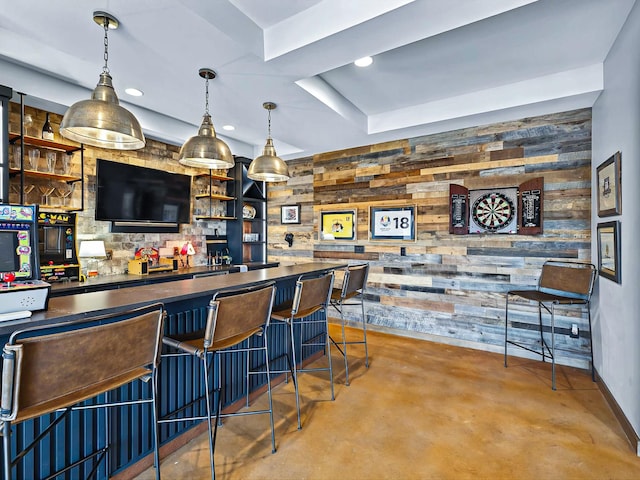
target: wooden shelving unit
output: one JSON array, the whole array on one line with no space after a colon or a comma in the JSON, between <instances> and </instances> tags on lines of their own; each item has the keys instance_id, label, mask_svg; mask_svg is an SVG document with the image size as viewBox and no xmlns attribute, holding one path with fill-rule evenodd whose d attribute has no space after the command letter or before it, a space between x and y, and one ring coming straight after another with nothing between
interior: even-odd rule
<instances>
[{"instance_id":1,"label":"wooden shelving unit","mask_svg":"<svg viewBox=\"0 0 640 480\"><path fill-rule=\"evenodd\" d=\"M56 205L43 204L39 202L34 202L39 204L39 209L45 211L80 211L84 209L84 147L66 144L38 138L14 133L9 133L9 144L22 147L20 158L20 167L10 167L9 172L10 182L20 182L19 191L19 203L25 203L25 179L33 179L35 183L42 183L46 181L55 181L66 182L67 184L80 183L81 187L79 196L80 198L80 206ZM76 152L80 152L80 175L63 174L54 172L46 172L38 170L25 169L25 156L29 154L26 151L28 147L39 148L49 150L68 155L72 155Z\"/></svg>"},{"instance_id":2,"label":"wooden shelving unit","mask_svg":"<svg viewBox=\"0 0 640 480\"><path fill-rule=\"evenodd\" d=\"M196 181L202 178L208 178L207 193L198 193L193 196L197 200L208 200L208 204L205 209L209 212L203 215L199 214L194 215L196 220L236 220L235 209L233 202L236 198L227 194L228 188L220 189L220 193L214 193L214 187L218 185L226 184L226 182L232 182L234 178L224 175L213 173L210 169L209 173L198 174L194 177ZM215 214L214 205L220 205L218 212L225 214ZM224 207L219 204L226 203Z\"/></svg>"}]
</instances>

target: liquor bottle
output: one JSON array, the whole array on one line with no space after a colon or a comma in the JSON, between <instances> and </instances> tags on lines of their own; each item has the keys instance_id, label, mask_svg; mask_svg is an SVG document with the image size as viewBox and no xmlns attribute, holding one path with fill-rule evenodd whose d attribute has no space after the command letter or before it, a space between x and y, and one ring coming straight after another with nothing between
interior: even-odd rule
<instances>
[{"instance_id":1,"label":"liquor bottle","mask_svg":"<svg viewBox=\"0 0 640 480\"><path fill-rule=\"evenodd\" d=\"M42 128L42 139L49 140L54 140L54 134L53 129L50 123L49 117L49 113L47 111L46 115L46 119L44 124Z\"/></svg>"}]
</instances>

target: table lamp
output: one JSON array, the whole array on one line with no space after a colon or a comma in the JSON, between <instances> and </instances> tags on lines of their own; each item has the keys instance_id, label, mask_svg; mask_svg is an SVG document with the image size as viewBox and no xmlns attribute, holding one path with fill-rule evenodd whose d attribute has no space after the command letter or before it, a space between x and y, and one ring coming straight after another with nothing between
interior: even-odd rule
<instances>
[{"instance_id":1,"label":"table lamp","mask_svg":"<svg viewBox=\"0 0 640 480\"><path fill-rule=\"evenodd\" d=\"M86 277L93 277L98 275L97 262L98 259L102 259L107 257L104 241L100 240L89 240L85 241L81 241L78 256L80 258L84 258L88 259L87 264Z\"/></svg>"}]
</instances>

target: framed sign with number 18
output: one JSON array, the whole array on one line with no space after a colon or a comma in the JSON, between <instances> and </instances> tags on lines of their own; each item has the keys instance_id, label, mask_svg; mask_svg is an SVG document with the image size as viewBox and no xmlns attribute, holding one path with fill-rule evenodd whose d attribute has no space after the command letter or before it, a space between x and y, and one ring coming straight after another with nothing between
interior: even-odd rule
<instances>
[{"instance_id":1,"label":"framed sign with number 18","mask_svg":"<svg viewBox=\"0 0 640 480\"><path fill-rule=\"evenodd\" d=\"M406 240L411 241L415 240L415 206L406 206L402 207L370 207L370 234L372 240Z\"/></svg>"}]
</instances>

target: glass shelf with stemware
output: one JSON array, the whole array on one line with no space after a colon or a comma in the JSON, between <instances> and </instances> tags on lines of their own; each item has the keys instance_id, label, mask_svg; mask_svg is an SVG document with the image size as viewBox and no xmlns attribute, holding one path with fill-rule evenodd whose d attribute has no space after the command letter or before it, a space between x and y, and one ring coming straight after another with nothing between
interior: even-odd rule
<instances>
[{"instance_id":1,"label":"glass shelf with stemware","mask_svg":"<svg viewBox=\"0 0 640 480\"><path fill-rule=\"evenodd\" d=\"M20 183L19 192L17 196L18 203L25 203L32 188L25 184L25 178L39 185L38 189L42 192L52 189L47 195L41 195L47 202L39 201L39 209L45 210L81 211L84 207L84 150L83 146L70 145L48 140L13 133L9 133L9 142L13 147L14 158L11 159L9 171L10 183ZM72 205L67 205L69 197L74 193L76 183L81 184L80 206ZM61 199L60 205L49 204L48 199L56 190L60 190L57 196ZM72 162L73 153L80 151L80 166L78 175L78 169L73 167ZM39 163L44 161L48 162L45 170L39 169ZM40 147L46 153L41 157L39 151ZM60 188L53 187L53 183L58 183ZM59 163L60 167L56 168Z\"/></svg>"},{"instance_id":2,"label":"glass shelf with stemware","mask_svg":"<svg viewBox=\"0 0 640 480\"><path fill-rule=\"evenodd\" d=\"M207 183L198 188L195 186L197 193L193 196L197 200L207 199L209 203L204 208L196 207L195 220L235 220L234 207L234 203L226 203L235 201L235 197L231 196L227 194L226 182L233 181L233 178L221 173L213 173L220 171L211 170L207 173L199 174L194 177L196 181L202 178L207 178ZM198 212L204 212L200 215Z\"/></svg>"}]
</instances>

